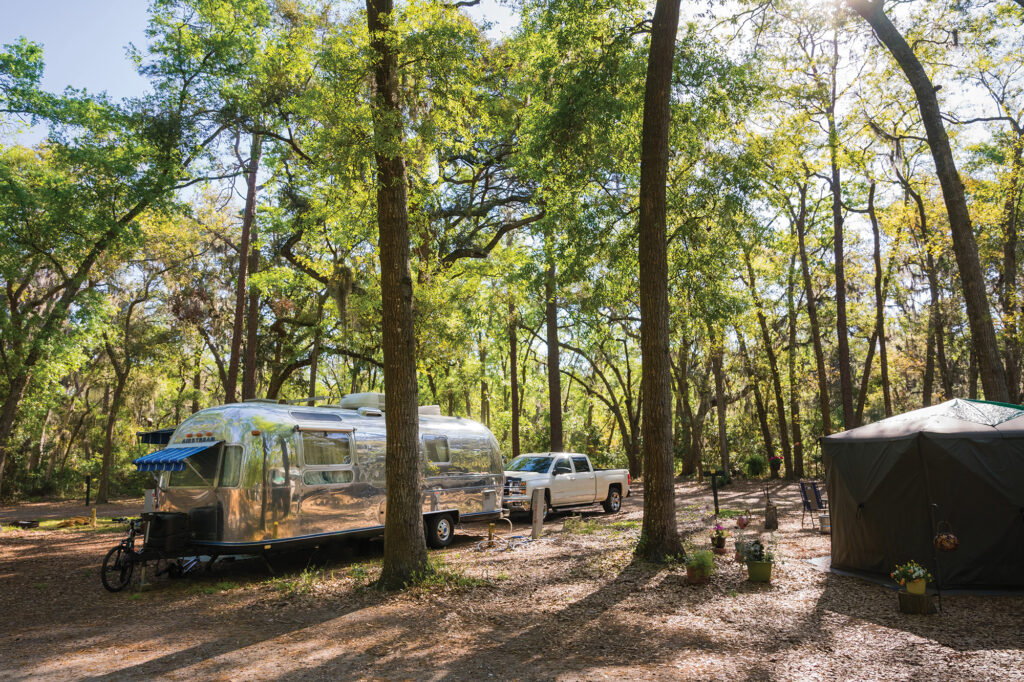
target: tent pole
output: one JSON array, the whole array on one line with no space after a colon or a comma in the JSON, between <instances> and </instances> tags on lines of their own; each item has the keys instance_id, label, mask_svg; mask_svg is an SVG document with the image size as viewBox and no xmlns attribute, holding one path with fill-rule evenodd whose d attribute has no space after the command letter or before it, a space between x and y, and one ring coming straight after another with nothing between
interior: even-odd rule
<instances>
[{"instance_id":1,"label":"tent pole","mask_svg":"<svg viewBox=\"0 0 1024 682\"><path fill-rule=\"evenodd\" d=\"M925 482L925 491L929 506L929 516L931 523L931 530L928 541L932 549L933 560L936 570L936 585L939 613L942 613L941 594L941 570L938 559L938 555L933 541L936 531L935 510L938 505L932 501L930 478L927 464L923 455L921 446L924 439L921 433L917 435L916 442L917 450Z\"/></svg>"},{"instance_id":2,"label":"tent pole","mask_svg":"<svg viewBox=\"0 0 1024 682\"><path fill-rule=\"evenodd\" d=\"M938 607L939 613L942 614L941 587L941 570L939 562L937 549L933 540L932 546L933 560L936 567L936 584ZM938 505L935 503L930 503L930 514L932 525L933 539L937 529L937 524L935 516L935 512ZM927 472L926 477L927 480Z\"/></svg>"}]
</instances>

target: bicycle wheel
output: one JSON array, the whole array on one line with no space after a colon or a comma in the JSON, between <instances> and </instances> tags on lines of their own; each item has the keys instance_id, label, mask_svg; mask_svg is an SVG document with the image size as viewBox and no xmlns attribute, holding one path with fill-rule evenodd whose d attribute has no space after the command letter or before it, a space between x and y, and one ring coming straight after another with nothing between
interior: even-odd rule
<instances>
[{"instance_id":1,"label":"bicycle wheel","mask_svg":"<svg viewBox=\"0 0 1024 682\"><path fill-rule=\"evenodd\" d=\"M130 583L134 568L134 564L127 555L124 545L118 545L110 550L104 558L101 571L101 580L104 587L111 592L117 592L122 590Z\"/></svg>"}]
</instances>

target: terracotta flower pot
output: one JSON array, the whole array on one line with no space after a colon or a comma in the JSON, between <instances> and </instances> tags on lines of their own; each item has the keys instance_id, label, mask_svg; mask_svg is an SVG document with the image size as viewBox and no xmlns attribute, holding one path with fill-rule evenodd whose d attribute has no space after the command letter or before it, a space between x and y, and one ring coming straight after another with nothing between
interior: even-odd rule
<instances>
[{"instance_id":1,"label":"terracotta flower pot","mask_svg":"<svg viewBox=\"0 0 1024 682\"><path fill-rule=\"evenodd\" d=\"M748 561L747 564L749 581L754 582L770 582L773 562L757 561Z\"/></svg>"},{"instance_id":2,"label":"terracotta flower pot","mask_svg":"<svg viewBox=\"0 0 1024 682\"><path fill-rule=\"evenodd\" d=\"M926 593L926 579L917 579L915 580L907 581L906 586L907 591L911 594L922 595Z\"/></svg>"},{"instance_id":3,"label":"terracotta flower pot","mask_svg":"<svg viewBox=\"0 0 1024 682\"><path fill-rule=\"evenodd\" d=\"M713 548L725 548L726 536L721 536L711 535L711 544Z\"/></svg>"},{"instance_id":4,"label":"terracotta flower pot","mask_svg":"<svg viewBox=\"0 0 1024 682\"><path fill-rule=\"evenodd\" d=\"M708 582L710 578L710 574L698 573L697 567L686 566L687 580L690 584L703 584Z\"/></svg>"}]
</instances>

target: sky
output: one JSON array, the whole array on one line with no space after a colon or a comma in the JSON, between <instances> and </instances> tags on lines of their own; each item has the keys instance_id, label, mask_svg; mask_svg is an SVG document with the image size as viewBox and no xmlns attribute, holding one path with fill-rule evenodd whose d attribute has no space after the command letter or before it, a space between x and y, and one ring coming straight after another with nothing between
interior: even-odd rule
<instances>
[{"instance_id":1,"label":"sky","mask_svg":"<svg viewBox=\"0 0 1024 682\"><path fill-rule=\"evenodd\" d=\"M126 53L126 48L131 42L141 48L145 47L148 0L0 0L0 44L8 44L23 36L43 45L46 65L43 83L45 89L58 92L69 86L86 89L92 92L106 92L114 99L141 95L146 90L147 82L137 74ZM496 36L510 31L516 24L511 10L499 0L482 0L479 6L467 8L467 13L476 21L488 20L494 23L489 34Z\"/></svg>"},{"instance_id":2,"label":"sky","mask_svg":"<svg viewBox=\"0 0 1024 682\"><path fill-rule=\"evenodd\" d=\"M105 91L115 99L140 95L145 91L146 81L137 74L126 53L128 43L144 46L148 2L144 0L0 0L0 44L10 44L22 36L43 45L46 66L42 85L46 90L61 92L67 85L93 92Z\"/></svg>"}]
</instances>

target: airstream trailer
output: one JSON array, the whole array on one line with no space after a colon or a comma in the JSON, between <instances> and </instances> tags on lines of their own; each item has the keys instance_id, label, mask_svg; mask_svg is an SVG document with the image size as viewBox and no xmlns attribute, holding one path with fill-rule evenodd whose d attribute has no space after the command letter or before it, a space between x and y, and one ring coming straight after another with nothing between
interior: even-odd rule
<instances>
[{"instance_id":1,"label":"airstream trailer","mask_svg":"<svg viewBox=\"0 0 1024 682\"><path fill-rule=\"evenodd\" d=\"M334 538L371 536L383 533L385 514L385 424L382 394L360 394L344 398L338 406L313 407L253 401L208 408L189 416L174 432L166 448L135 460L138 470L158 473L157 515L176 515L186 527L189 547L212 556L318 545ZM420 448L422 456L423 510L429 545L440 548L450 543L456 522L500 518L502 507L502 460L496 440L487 427L468 419L444 416L435 408L420 408ZM182 535L182 531L170 527L165 535Z\"/></svg>"}]
</instances>

